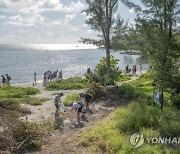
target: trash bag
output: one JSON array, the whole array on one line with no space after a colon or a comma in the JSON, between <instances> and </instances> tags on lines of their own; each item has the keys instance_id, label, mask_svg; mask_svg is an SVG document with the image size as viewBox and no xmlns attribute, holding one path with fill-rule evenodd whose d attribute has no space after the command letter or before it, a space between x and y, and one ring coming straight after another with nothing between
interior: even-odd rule
<instances>
[{"instance_id":1,"label":"trash bag","mask_svg":"<svg viewBox=\"0 0 180 154\"><path fill-rule=\"evenodd\" d=\"M64 112L64 108L65 108L63 103L60 103L59 106L59 110L60 112Z\"/></svg>"}]
</instances>

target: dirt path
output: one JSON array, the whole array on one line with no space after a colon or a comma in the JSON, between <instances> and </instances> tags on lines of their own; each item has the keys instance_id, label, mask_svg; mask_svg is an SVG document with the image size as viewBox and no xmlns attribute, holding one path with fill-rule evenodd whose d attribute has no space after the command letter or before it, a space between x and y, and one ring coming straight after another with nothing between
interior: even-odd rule
<instances>
[{"instance_id":1,"label":"dirt path","mask_svg":"<svg viewBox=\"0 0 180 154\"><path fill-rule=\"evenodd\" d=\"M79 135L84 131L91 128L93 126L104 118L107 117L110 112L114 111L115 107L114 103L115 104L123 104L122 100L115 102L111 99L104 101L100 100L95 102L94 105L90 105L90 110L86 112L86 118L82 118L80 124L76 125L74 123L76 120L76 114L72 112L70 108L66 107L65 112L60 114L60 115L55 114L55 107L53 102L54 100L55 94L62 92L64 93L64 98L71 93L79 93L85 91L85 89L79 90L70 90L52 91L54 92L49 91L45 91L41 86L39 83L36 87L42 92L34 97L43 98L48 98L49 100L41 105L37 106L27 105L29 104L24 104L21 106L28 108L32 113L27 115L21 118L24 119L28 118L28 121L36 122L40 122L48 119L53 120L53 121L57 127L57 130L53 131L47 143L47 144L42 146L42 150L39 152L35 152L38 154L66 154L73 153L71 154L82 153L88 153L77 150L76 146L73 140L74 137ZM116 101L118 100L117 98Z\"/></svg>"},{"instance_id":2,"label":"dirt path","mask_svg":"<svg viewBox=\"0 0 180 154\"><path fill-rule=\"evenodd\" d=\"M35 152L38 154L67 154L71 153L76 154L74 153L79 153L75 147L76 147L76 143L74 143L73 139L74 137L79 135L84 131L91 128L93 126L98 122L104 118L111 112L116 108L112 107L106 107L103 105L109 102L105 101L103 102L99 102L88 112L86 112L86 114L87 120L86 118L82 118L80 124L76 125L74 123L76 120L76 114L71 113L69 116L69 117L63 119L61 115L60 115L58 119L56 116L55 121L62 121L60 122L61 124L63 120L64 126L59 129L53 132L50 138L48 143L41 148L43 149L39 152ZM88 119L88 123L87 121Z\"/></svg>"}]
</instances>

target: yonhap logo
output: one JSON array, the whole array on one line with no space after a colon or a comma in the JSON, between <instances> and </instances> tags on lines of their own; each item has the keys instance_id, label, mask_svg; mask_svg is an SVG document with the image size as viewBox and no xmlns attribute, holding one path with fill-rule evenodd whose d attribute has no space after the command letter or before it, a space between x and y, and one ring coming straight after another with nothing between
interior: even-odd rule
<instances>
[{"instance_id":1,"label":"yonhap logo","mask_svg":"<svg viewBox=\"0 0 180 154\"><path fill-rule=\"evenodd\" d=\"M143 145L144 141L144 139L143 134L136 133L134 134L130 137L130 143L135 147L133 148L137 148Z\"/></svg>"},{"instance_id":2,"label":"yonhap logo","mask_svg":"<svg viewBox=\"0 0 180 154\"><path fill-rule=\"evenodd\" d=\"M133 134L130 138L130 143L135 147L133 148L137 148L143 145L144 143L144 142L148 144L180 144L180 137L159 137L161 136L157 137L145 137L145 139L143 135L144 134L137 133Z\"/></svg>"}]
</instances>

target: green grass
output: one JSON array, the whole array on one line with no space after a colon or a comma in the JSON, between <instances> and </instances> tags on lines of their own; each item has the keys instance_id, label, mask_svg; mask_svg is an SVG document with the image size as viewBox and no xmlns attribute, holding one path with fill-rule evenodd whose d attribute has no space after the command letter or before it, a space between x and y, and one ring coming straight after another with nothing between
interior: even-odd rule
<instances>
[{"instance_id":1,"label":"green grass","mask_svg":"<svg viewBox=\"0 0 180 154\"><path fill-rule=\"evenodd\" d=\"M41 105L42 103L43 102L49 100L45 98L38 99L40 98L31 97L31 95L34 95L39 93L40 91L37 89L29 87L25 88L20 87L16 87L10 86L11 87L6 87L0 88L0 108L2 108L8 110L14 111L24 112L22 108L21 109L20 104L26 104L37 105Z\"/></svg>"},{"instance_id":2,"label":"green grass","mask_svg":"<svg viewBox=\"0 0 180 154\"><path fill-rule=\"evenodd\" d=\"M124 75L120 76L118 80L119 82L122 81L127 81L131 79L129 75Z\"/></svg>"},{"instance_id":3,"label":"green grass","mask_svg":"<svg viewBox=\"0 0 180 154\"><path fill-rule=\"evenodd\" d=\"M180 113L178 109L167 104L162 111L157 106L153 107L153 90L152 81L149 75L145 74L137 80L128 82L127 84L124 84L118 88L116 92L123 98L126 98L130 102L125 106L119 108L114 112L106 119L100 123L94 128L83 133L80 141L81 145L87 148L96 153L108 153L117 154L121 153L123 154L130 153L134 154L155 153L159 154L164 153L180 153L180 150L172 145L160 144L147 144L147 141L140 147L136 149L130 144L129 140L131 135L138 132L143 134L145 138L148 137L180 137ZM165 93L165 100L169 99L170 95L167 93ZM173 101L176 105L179 100L179 96Z\"/></svg>"},{"instance_id":4,"label":"green grass","mask_svg":"<svg viewBox=\"0 0 180 154\"><path fill-rule=\"evenodd\" d=\"M24 88L20 87L6 86L7 87L0 88L0 98L21 98L28 95L34 95L39 93L39 90L31 87Z\"/></svg>"},{"instance_id":5,"label":"green grass","mask_svg":"<svg viewBox=\"0 0 180 154\"><path fill-rule=\"evenodd\" d=\"M155 153L153 152L160 153L170 153L174 150L170 145L169 149L166 145L157 144L153 144L155 145L145 143L141 147L136 149L130 144L129 140L131 135L138 132L143 133L144 137L150 137L154 136L155 137L162 136L166 137L167 136L178 137L180 133L180 114L177 110L168 107L164 108L163 112L156 107L148 106L147 107L146 102L140 101L132 101L129 105L119 108L110 116L105 120L100 123L94 128L83 133L81 139L81 145L89 147L95 151L101 153L105 152L114 154L119 153Z\"/></svg>"},{"instance_id":6,"label":"green grass","mask_svg":"<svg viewBox=\"0 0 180 154\"><path fill-rule=\"evenodd\" d=\"M64 102L63 100L63 104L66 106L69 106L70 104L79 100L79 98L80 98L78 93L73 93L65 97Z\"/></svg>"},{"instance_id":7,"label":"green grass","mask_svg":"<svg viewBox=\"0 0 180 154\"><path fill-rule=\"evenodd\" d=\"M78 89L82 89L87 87L88 83L85 79L79 77L75 77L75 78L64 79L62 80L48 83L46 87L44 88L47 90L53 91L54 90L69 90Z\"/></svg>"}]
</instances>

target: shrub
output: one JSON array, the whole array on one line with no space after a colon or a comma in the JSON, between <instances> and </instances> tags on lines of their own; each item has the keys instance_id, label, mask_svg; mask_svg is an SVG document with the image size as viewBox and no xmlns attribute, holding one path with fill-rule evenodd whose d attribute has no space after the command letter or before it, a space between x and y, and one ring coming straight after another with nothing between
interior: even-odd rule
<instances>
[{"instance_id":1,"label":"shrub","mask_svg":"<svg viewBox=\"0 0 180 154\"><path fill-rule=\"evenodd\" d=\"M109 70L106 66L106 59L104 56L100 61L100 62L96 67L94 71L95 72L90 72L89 74L85 74L85 76L87 79L88 80L92 83L93 82L98 83L102 85L107 85L114 84L119 78L122 72L115 66L118 64L118 60L114 58L115 57L111 55L110 59L110 63L111 65Z\"/></svg>"},{"instance_id":2,"label":"shrub","mask_svg":"<svg viewBox=\"0 0 180 154\"><path fill-rule=\"evenodd\" d=\"M106 88L101 85L97 83L92 83L87 91L87 92L92 94L93 95L93 99L95 99L99 98L104 99L108 96L108 92Z\"/></svg>"},{"instance_id":3,"label":"shrub","mask_svg":"<svg viewBox=\"0 0 180 154\"><path fill-rule=\"evenodd\" d=\"M174 106L178 109L180 109L180 94L176 95L178 96L173 97L171 101Z\"/></svg>"}]
</instances>

